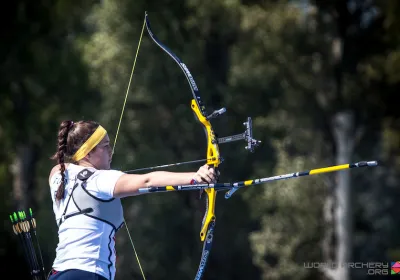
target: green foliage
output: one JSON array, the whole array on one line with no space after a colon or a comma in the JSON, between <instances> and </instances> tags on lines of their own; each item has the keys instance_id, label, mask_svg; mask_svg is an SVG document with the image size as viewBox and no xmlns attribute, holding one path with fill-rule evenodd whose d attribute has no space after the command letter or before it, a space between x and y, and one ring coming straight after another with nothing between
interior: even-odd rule
<instances>
[{"instance_id":1,"label":"green foliage","mask_svg":"<svg viewBox=\"0 0 400 280\"><path fill-rule=\"evenodd\" d=\"M399 232L396 202L400 194L397 189L399 178L399 112L394 98L399 88L399 1L371 1L371 5L346 6L350 1L311 1L311 6L303 1L85 1L58 1L19 1L13 2L0 50L3 55L0 82L0 146L0 184L4 201L0 210L4 217L19 204L13 197L11 168L23 146L33 147L37 156L30 166L34 174L27 196L37 214L39 236L48 271L53 260L57 239L57 231L48 190L47 176L52 164L48 159L54 150L59 122L64 119L94 119L104 124L114 140L146 11L149 15L156 36L185 62L195 78L208 111L227 107L227 114L212 123L220 137L240 133L247 115L254 118L254 137L264 143L253 155L243 150L244 143L236 142L220 147L225 160L221 168L221 181L237 181L317 168L334 163L336 149L331 130L331 118L337 111L350 110L356 114L355 149L354 160L379 159L384 166L368 171L352 171L355 215L354 258L361 260L392 260L398 257L399 245L395 239ZM216 207L217 223L213 246L204 279L321 279L319 272L302 269L302 262L322 260L321 243L327 228L322 213L334 175L322 175L271 183L239 191L228 201L219 193ZM191 95L185 77L175 62L154 44L145 29L116 145L113 168L124 170L205 157L205 134L194 119L190 106ZM199 264L201 249L199 234L204 205L197 192L141 196L123 199L125 217L147 278L152 279L187 279L193 277ZM117 279L142 278L127 233L122 228L117 237ZM22 252L14 251L17 245L7 219L4 223L0 253L6 264L21 263ZM340 39L344 39L343 56L340 60L332 53ZM172 171L196 170L199 166L186 166ZM26 272L19 268L16 277L25 278Z\"/></svg>"}]
</instances>

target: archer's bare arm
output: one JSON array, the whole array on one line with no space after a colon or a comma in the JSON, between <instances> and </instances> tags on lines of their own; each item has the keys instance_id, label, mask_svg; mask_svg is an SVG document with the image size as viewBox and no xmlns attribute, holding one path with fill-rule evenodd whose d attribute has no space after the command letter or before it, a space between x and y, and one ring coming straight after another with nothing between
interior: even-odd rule
<instances>
[{"instance_id":1,"label":"archer's bare arm","mask_svg":"<svg viewBox=\"0 0 400 280\"><path fill-rule=\"evenodd\" d=\"M188 185L194 177L196 173L195 172L179 173L170 172L162 171L153 172L141 175L135 174L125 174L120 177L117 181L114 190L114 197L122 198L122 197L138 195L138 189L152 186L153 187L163 186L170 185Z\"/></svg>"},{"instance_id":2,"label":"archer's bare arm","mask_svg":"<svg viewBox=\"0 0 400 280\"><path fill-rule=\"evenodd\" d=\"M114 190L114 197L122 198L122 197L138 195L138 189L142 188L151 187L155 187L171 185L186 185L190 184L191 180L194 179L199 183L211 183L215 181L216 175L214 169L204 165L196 172L174 172L160 171L152 172L145 174L141 175L133 174L123 174L117 181Z\"/></svg>"}]
</instances>

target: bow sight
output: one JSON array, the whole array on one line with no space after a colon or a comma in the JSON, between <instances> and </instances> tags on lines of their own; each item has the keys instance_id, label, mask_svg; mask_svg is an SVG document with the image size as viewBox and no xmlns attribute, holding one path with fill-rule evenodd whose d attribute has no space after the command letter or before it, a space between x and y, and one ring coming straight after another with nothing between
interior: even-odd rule
<instances>
[{"instance_id":1,"label":"bow sight","mask_svg":"<svg viewBox=\"0 0 400 280\"><path fill-rule=\"evenodd\" d=\"M245 146L245 149L251 151L249 152L254 152L254 149L260 145L261 141L257 140L253 138L252 127L252 121L251 117L248 117L246 122L242 123L246 128L246 129L243 133L224 137L220 138L217 138L218 145L219 144L223 144L235 141L244 140L247 142L247 146ZM209 120L220 116L224 113L226 112L226 108L222 108L218 110L215 110L213 113L206 117L207 120Z\"/></svg>"},{"instance_id":2,"label":"bow sight","mask_svg":"<svg viewBox=\"0 0 400 280\"><path fill-rule=\"evenodd\" d=\"M235 141L243 140L243 139L247 142L247 146L245 146L245 149L251 151L249 152L254 152L254 149L260 145L261 141L257 140L253 138L252 127L252 118L248 117L246 122L242 123L246 128L246 129L243 133L225 137L219 138L218 139L218 144L222 144Z\"/></svg>"}]
</instances>

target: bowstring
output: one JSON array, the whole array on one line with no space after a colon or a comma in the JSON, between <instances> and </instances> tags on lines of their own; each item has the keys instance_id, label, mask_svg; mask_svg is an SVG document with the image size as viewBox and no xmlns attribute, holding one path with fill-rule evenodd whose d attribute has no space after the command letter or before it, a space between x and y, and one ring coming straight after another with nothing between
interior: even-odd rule
<instances>
[{"instance_id":1,"label":"bowstring","mask_svg":"<svg viewBox=\"0 0 400 280\"><path fill-rule=\"evenodd\" d=\"M132 68L128 85L126 92L124 101L121 113L118 124L115 138L112 151L112 154L114 154L116 144L124 112L129 92L134 72L141 43L144 31L145 25L145 19L144 19L142 28L136 52L134 62ZM146 280L146 278L140 262L140 260L133 241L129 230L126 222L124 217L124 219L123 220L133 249L142 275L143 279Z\"/></svg>"}]
</instances>

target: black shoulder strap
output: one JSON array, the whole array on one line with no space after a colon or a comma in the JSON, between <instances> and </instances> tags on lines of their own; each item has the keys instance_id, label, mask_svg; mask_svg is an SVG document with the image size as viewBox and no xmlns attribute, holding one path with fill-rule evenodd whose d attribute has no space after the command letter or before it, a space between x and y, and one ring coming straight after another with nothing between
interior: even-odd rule
<instances>
[{"instance_id":1,"label":"black shoulder strap","mask_svg":"<svg viewBox=\"0 0 400 280\"><path fill-rule=\"evenodd\" d=\"M88 169L84 169L78 173L76 177L77 179L81 181L82 182L76 182L74 186L70 196L69 197L63 213L59 221L58 226L60 226L62 222L66 219L76 215L88 213L92 212L93 210L92 208L88 208L66 215L65 215L67 211L69 205L70 199L71 201L73 191L77 188L76 187L85 182L88 178L94 174L94 171L92 171Z\"/></svg>"}]
</instances>

